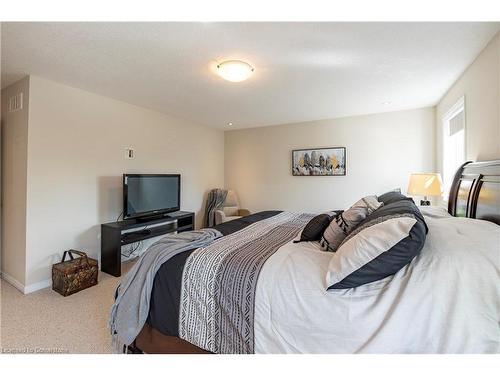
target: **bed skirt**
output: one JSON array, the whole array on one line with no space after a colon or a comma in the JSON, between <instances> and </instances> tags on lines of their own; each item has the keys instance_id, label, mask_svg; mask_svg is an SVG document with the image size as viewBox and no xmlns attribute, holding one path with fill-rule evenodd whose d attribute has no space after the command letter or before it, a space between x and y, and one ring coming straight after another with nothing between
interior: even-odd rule
<instances>
[{"instance_id":1,"label":"bed skirt","mask_svg":"<svg viewBox=\"0 0 500 375\"><path fill-rule=\"evenodd\" d=\"M155 354L212 354L178 337L165 335L147 324L146 323L130 348L129 353L140 354L138 353Z\"/></svg>"}]
</instances>

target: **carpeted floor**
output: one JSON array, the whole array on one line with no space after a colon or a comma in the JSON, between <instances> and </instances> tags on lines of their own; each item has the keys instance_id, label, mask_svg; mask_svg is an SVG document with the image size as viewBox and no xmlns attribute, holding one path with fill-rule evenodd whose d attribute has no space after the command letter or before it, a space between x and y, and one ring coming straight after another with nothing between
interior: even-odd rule
<instances>
[{"instance_id":1,"label":"carpeted floor","mask_svg":"<svg viewBox=\"0 0 500 375\"><path fill-rule=\"evenodd\" d=\"M87 289L67 297L63 297L49 288L26 295L24 295L2 279L0 289L1 296L0 305L0 348L3 353L16 352L89 353L112 353L111 338L107 324L110 308L113 302L114 292L120 280L104 273L99 273L99 285ZM121 272L125 272L132 266L131 262L123 264Z\"/></svg>"}]
</instances>

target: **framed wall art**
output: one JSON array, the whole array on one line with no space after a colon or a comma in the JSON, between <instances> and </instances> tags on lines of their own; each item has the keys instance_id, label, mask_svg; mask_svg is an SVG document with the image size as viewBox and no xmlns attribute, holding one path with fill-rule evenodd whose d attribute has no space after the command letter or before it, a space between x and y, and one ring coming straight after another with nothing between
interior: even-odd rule
<instances>
[{"instance_id":1,"label":"framed wall art","mask_svg":"<svg viewBox=\"0 0 500 375\"><path fill-rule=\"evenodd\" d=\"M346 176L346 147L330 147L328 148L316 148L292 150L292 176Z\"/></svg>"}]
</instances>

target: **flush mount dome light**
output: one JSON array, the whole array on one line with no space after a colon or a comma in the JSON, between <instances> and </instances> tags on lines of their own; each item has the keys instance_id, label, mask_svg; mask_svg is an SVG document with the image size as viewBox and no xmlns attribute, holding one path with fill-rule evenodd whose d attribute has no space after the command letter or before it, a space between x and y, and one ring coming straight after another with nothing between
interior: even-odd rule
<instances>
[{"instance_id":1,"label":"flush mount dome light","mask_svg":"<svg viewBox=\"0 0 500 375\"><path fill-rule=\"evenodd\" d=\"M218 75L227 80L231 82L239 82L244 81L250 77L254 70L254 68L249 64L243 61L237 60L228 60L230 61L225 61L217 65L217 71Z\"/></svg>"}]
</instances>

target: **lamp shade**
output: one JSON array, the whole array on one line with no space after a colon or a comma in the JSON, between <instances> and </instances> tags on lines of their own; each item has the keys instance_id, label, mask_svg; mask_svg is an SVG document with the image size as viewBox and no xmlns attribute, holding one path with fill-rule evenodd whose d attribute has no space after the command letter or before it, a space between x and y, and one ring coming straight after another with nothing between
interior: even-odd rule
<instances>
[{"instance_id":1,"label":"lamp shade","mask_svg":"<svg viewBox=\"0 0 500 375\"><path fill-rule=\"evenodd\" d=\"M442 183L440 174L436 173L417 173L415 174L411 174L409 182L408 190L408 194L418 196L441 196L442 192Z\"/></svg>"}]
</instances>

